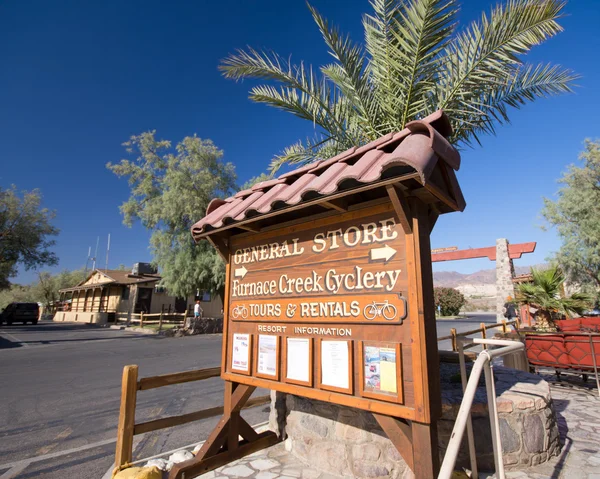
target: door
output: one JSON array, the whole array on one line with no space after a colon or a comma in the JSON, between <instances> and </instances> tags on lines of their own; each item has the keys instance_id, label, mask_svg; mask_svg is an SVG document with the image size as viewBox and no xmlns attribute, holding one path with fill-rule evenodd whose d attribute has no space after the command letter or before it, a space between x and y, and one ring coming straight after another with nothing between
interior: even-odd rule
<instances>
[{"instance_id":1,"label":"door","mask_svg":"<svg viewBox=\"0 0 600 479\"><path fill-rule=\"evenodd\" d=\"M138 288L138 295L137 302L135 308L135 312L138 313L142 312L146 313L150 312L153 288Z\"/></svg>"}]
</instances>

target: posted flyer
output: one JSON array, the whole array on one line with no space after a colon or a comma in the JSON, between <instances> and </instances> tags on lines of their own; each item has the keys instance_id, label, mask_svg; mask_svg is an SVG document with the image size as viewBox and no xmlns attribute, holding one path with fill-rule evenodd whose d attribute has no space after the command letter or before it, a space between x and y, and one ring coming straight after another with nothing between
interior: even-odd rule
<instances>
[{"instance_id":1,"label":"posted flyer","mask_svg":"<svg viewBox=\"0 0 600 479\"><path fill-rule=\"evenodd\" d=\"M277 336L269 335L259 335L258 350L258 358L257 371L259 374L263 374L273 376L277 376Z\"/></svg>"},{"instance_id":2,"label":"posted flyer","mask_svg":"<svg viewBox=\"0 0 600 479\"><path fill-rule=\"evenodd\" d=\"M373 392L390 393L397 394L397 377L396 354L395 348L367 345L364 349L364 367L365 389Z\"/></svg>"},{"instance_id":3,"label":"posted flyer","mask_svg":"<svg viewBox=\"0 0 600 479\"><path fill-rule=\"evenodd\" d=\"M250 334L243 334L237 333L233 335L232 367L232 369L244 371L249 371L249 354Z\"/></svg>"},{"instance_id":4,"label":"posted flyer","mask_svg":"<svg viewBox=\"0 0 600 479\"><path fill-rule=\"evenodd\" d=\"M322 384L344 389L349 389L349 354L347 341L321 341L321 358Z\"/></svg>"},{"instance_id":5,"label":"posted flyer","mask_svg":"<svg viewBox=\"0 0 600 479\"><path fill-rule=\"evenodd\" d=\"M287 378L293 380L306 382L310 382L310 349L309 338L287 338Z\"/></svg>"}]
</instances>

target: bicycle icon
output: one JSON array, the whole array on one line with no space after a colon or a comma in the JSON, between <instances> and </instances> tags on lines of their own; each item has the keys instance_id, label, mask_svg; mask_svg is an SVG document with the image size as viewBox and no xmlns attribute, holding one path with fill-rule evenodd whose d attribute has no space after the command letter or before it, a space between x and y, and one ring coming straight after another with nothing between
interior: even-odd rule
<instances>
[{"instance_id":1,"label":"bicycle icon","mask_svg":"<svg viewBox=\"0 0 600 479\"><path fill-rule=\"evenodd\" d=\"M238 305L232 310L231 314L234 319L238 319L240 316L243 320L247 318L249 313L248 308L244 305Z\"/></svg>"},{"instance_id":2,"label":"bicycle icon","mask_svg":"<svg viewBox=\"0 0 600 479\"><path fill-rule=\"evenodd\" d=\"M383 316L386 320L391 321L395 319L397 315L397 308L387 300L383 302L379 302L373 301L373 303L365 306L364 311L364 315L367 320L373 320L379 316Z\"/></svg>"}]
</instances>

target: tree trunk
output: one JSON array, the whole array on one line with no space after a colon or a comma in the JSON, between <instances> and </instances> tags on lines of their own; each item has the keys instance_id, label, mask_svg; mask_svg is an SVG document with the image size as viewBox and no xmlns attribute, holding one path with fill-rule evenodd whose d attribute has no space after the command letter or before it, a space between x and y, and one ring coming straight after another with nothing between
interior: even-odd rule
<instances>
[{"instance_id":1,"label":"tree trunk","mask_svg":"<svg viewBox=\"0 0 600 479\"><path fill-rule=\"evenodd\" d=\"M539 309L536 315L536 330L544 332L556 332L557 328L552 319L549 311L541 309Z\"/></svg>"}]
</instances>

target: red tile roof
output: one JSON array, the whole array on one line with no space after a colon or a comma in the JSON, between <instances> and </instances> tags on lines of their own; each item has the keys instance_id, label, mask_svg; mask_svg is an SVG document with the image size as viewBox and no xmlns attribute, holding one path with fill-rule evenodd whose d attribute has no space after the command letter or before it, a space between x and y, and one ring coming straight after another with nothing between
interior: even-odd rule
<instances>
[{"instance_id":1,"label":"red tile roof","mask_svg":"<svg viewBox=\"0 0 600 479\"><path fill-rule=\"evenodd\" d=\"M249 219L259 221L261 217L276 210L284 213L291 207L320 198L326 200L328 196L340 197L340 193L351 195L357 186L372 185L375 189L382 180L399 179L411 173L415 174L419 183L424 186L430 183L430 177L441 159L448 190L455 205L454 209L462 211L466 205L454 172L460 168L460 154L446 139L451 133L450 122L441 110L421 120L410 122L401 132L389 134L361 147L354 147L332 158L311 163L273 179L259 183L226 199L213 199L208 206L205 217L192 226L192 234L196 240L213 231L231 227L241 222L249 223Z\"/></svg>"}]
</instances>

